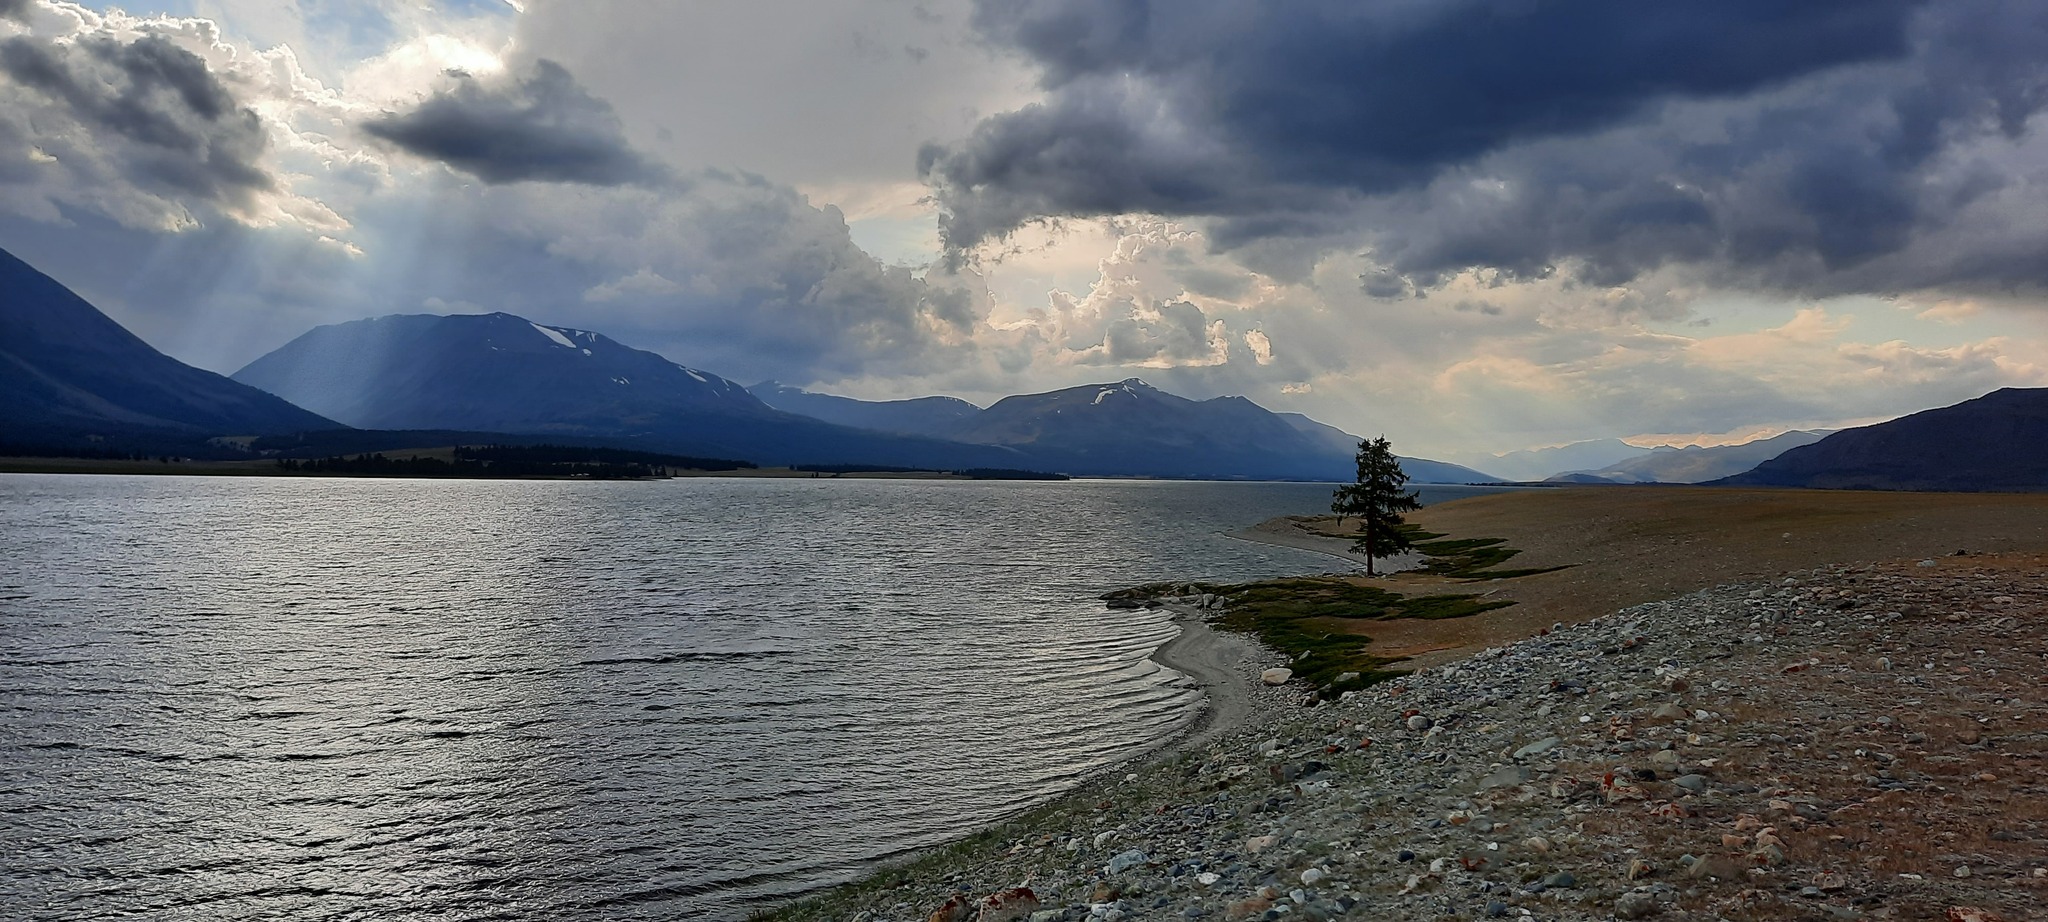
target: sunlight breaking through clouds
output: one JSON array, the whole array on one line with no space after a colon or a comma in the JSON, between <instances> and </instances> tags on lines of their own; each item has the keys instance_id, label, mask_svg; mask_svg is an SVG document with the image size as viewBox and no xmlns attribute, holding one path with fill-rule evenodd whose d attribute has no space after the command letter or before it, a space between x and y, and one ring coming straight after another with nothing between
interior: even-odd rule
<instances>
[{"instance_id":1,"label":"sunlight breaking through clouds","mask_svg":"<svg viewBox=\"0 0 2048 922\"><path fill-rule=\"evenodd\" d=\"M1576 107L1539 117L1520 105L1560 88L1535 76L1508 95L1456 68L1473 42L1542 73L1545 52L1509 32L1455 28L1460 4L1398 13L1314 2L1297 9L1324 29L1267 31L1229 3L1150 4L1130 23L1090 4L947 2L792 18L796 3L721 10L554 2L363 6L346 30L297 9L214 2L205 16L145 15L51 0L15 0L0 14L0 240L73 278L120 319L187 359L228 369L316 323L458 303L599 330L739 378L773 377L878 397L946 391L980 399L1137 374L1194 397L1231 394L1441 448L1837 422L1907 412L2007 385L2042 383L2044 238L2048 17L2038 5L1990 0L1876 3L1830 18L1765 4L1676 3L1659 15L1691 17L1701 44L1664 62L1612 52L1630 27L1547 3L1517 13L1590 56ZM1445 78L1391 81L1383 61L1317 69L1352 38ZM1199 49L1243 43L1245 58L1212 65ZM1686 58L1761 42L1783 54ZM646 53L659 35L679 35L676 55Z\"/></svg>"}]
</instances>

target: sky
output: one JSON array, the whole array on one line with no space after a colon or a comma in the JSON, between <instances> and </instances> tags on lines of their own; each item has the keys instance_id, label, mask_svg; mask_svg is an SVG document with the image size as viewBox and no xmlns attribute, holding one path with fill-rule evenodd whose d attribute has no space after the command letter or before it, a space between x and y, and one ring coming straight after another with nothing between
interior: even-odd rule
<instances>
[{"instance_id":1,"label":"sky","mask_svg":"<svg viewBox=\"0 0 2048 922\"><path fill-rule=\"evenodd\" d=\"M316 325L394 313L506 312L594 331L747 384L767 379L875 400L941 393L977 400L1136 376L1195 399L1232 394L1392 441L1404 454L1456 458L1598 438L1713 444L1798 428L1861 425L2015 386L2048 386L2048 5L2034 0L1272 0L762 0L663 4L606 0L142 0L127 4L0 0L0 246L54 275L167 354L227 374Z\"/></svg>"}]
</instances>

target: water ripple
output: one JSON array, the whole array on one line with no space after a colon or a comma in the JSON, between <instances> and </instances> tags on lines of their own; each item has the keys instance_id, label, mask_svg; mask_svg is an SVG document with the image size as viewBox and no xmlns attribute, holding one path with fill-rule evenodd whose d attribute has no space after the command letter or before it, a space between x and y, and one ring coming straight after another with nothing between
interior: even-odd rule
<instances>
[{"instance_id":1,"label":"water ripple","mask_svg":"<svg viewBox=\"0 0 2048 922\"><path fill-rule=\"evenodd\" d=\"M1220 533L1272 515L1322 508L1327 489L1315 485L692 480L611 484L0 476L0 855L0 919L52 922L128 916L172 920L743 918L748 911L855 875L878 859L936 843L1037 802L1183 728L1200 693L1144 656L1174 630L1154 612L1108 612L1093 597L1107 588L1158 578L1240 578L1330 568L1327 558L1226 540Z\"/></svg>"}]
</instances>

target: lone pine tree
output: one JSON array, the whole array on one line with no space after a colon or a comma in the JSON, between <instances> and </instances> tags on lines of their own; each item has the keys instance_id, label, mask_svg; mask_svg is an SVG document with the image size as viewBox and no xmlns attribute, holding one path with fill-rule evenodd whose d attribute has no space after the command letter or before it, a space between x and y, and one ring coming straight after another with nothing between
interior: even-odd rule
<instances>
[{"instance_id":1,"label":"lone pine tree","mask_svg":"<svg viewBox=\"0 0 2048 922\"><path fill-rule=\"evenodd\" d=\"M1361 520L1361 526L1351 551L1365 555L1368 576L1376 575L1374 560L1412 548L1413 544L1399 528L1404 522L1402 513L1421 508L1417 494L1406 490L1407 477L1386 438L1360 441L1356 457L1356 482L1337 488L1331 508L1340 518L1355 517Z\"/></svg>"}]
</instances>

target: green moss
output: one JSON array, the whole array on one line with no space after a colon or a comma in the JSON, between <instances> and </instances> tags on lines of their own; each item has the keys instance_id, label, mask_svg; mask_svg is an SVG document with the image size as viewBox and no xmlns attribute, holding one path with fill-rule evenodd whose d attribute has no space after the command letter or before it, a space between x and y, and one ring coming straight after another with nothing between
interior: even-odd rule
<instances>
[{"instance_id":1,"label":"green moss","mask_svg":"<svg viewBox=\"0 0 2048 922\"><path fill-rule=\"evenodd\" d=\"M1494 569L1520 553L1518 549L1505 546L1505 538L1446 539L1442 534L1428 532L1415 525L1405 525L1401 528L1427 560L1420 572L1455 579L1473 581L1515 578L1566 569L1569 565L1540 568Z\"/></svg>"},{"instance_id":2,"label":"green moss","mask_svg":"<svg viewBox=\"0 0 2048 922\"><path fill-rule=\"evenodd\" d=\"M1212 622L1216 627L1252 634L1268 646L1287 655L1297 678L1327 693L1359 688L1405 673L1393 666L1401 660L1370 655L1364 651L1371 639L1332 621L1456 618L1472 615L1513 604L1505 601L1488 601L1472 595L1440 595L1406 596L1336 577L1299 577L1212 588L1227 601L1224 612ZM1357 673L1357 678L1337 681L1345 673Z\"/></svg>"},{"instance_id":3,"label":"green moss","mask_svg":"<svg viewBox=\"0 0 2048 922\"><path fill-rule=\"evenodd\" d=\"M1444 535L1426 531L1412 523L1397 527L1428 560L1418 572L1449 578L1474 581L1513 578L1561 570L1571 565L1503 570L1493 569L1520 553L1518 549L1505 546L1505 538L1446 539ZM1357 534L1330 530L1326 528L1312 528L1312 533L1324 537L1353 540Z\"/></svg>"}]
</instances>

